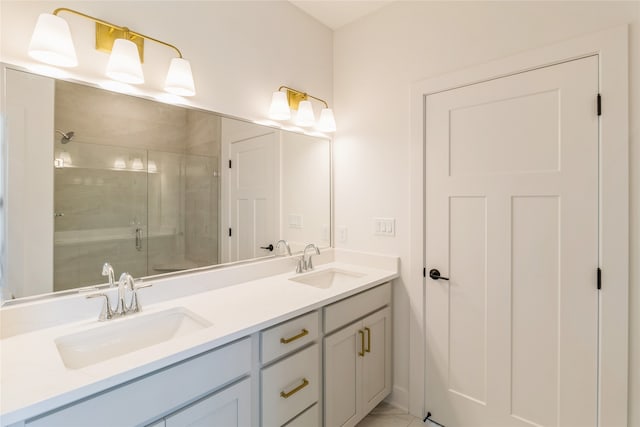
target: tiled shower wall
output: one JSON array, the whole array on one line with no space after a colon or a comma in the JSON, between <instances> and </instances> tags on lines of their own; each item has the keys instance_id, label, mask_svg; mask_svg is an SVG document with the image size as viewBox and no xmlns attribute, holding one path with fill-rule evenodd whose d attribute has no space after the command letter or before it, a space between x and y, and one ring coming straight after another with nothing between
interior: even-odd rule
<instances>
[{"instance_id":1,"label":"tiled shower wall","mask_svg":"<svg viewBox=\"0 0 640 427\"><path fill-rule=\"evenodd\" d=\"M218 263L218 215L220 139L220 118L214 114L187 109L57 80L55 99L55 129L75 132L72 142L61 144L59 133L54 138L56 158L64 151L71 160L70 167L56 169L54 190L55 210L59 215L55 220L54 271L54 291L105 282L100 275L102 262L109 261L118 273L124 271L140 276ZM139 226L143 231L143 248L135 248L135 230ZM144 171L134 170L133 161L142 160ZM115 161L125 162L125 170L116 170ZM156 169L146 173L148 161L152 161Z\"/></svg>"}]
</instances>

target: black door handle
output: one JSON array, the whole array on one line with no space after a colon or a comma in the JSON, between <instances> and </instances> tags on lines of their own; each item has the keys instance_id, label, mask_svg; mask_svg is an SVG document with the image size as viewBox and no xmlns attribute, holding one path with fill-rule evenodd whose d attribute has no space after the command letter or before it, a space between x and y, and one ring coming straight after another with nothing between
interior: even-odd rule
<instances>
[{"instance_id":1,"label":"black door handle","mask_svg":"<svg viewBox=\"0 0 640 427\"><path fill-rule=\"evenodd\" d=\"M262 249L263 249L267 250L272 251L274 250L274 246L271 244L267 245L269 246L259 247Z\"/></svg>"},{"instance_id":2,"label":"black door handle","mask_svg":"<svg viewBox=\"0 0 640 427\"><path fill-rule=\"evenodd\" d=\"M435 269L431 269L429 272L429 277L434 280L449 280L449 278L441 276L439 270Z\"/></svg>"}]
</instances>

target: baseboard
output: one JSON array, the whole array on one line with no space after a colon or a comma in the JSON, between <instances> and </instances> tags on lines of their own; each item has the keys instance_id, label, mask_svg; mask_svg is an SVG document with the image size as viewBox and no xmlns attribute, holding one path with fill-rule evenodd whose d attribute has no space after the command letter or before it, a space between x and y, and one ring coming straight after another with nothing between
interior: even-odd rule
<instances>
[{"instance_id":1,"label":"baseboard","mask_svg":"<svg viewBox=\"0 0 640 427\"><path fill-rule=\"evenodd\" d=\"M404 388L399 387L394 385L392 392L385 400L388 403L396 407L405 411L408 411L408 407L409 397L408 391Z\"/></svg>"}]
</instances>

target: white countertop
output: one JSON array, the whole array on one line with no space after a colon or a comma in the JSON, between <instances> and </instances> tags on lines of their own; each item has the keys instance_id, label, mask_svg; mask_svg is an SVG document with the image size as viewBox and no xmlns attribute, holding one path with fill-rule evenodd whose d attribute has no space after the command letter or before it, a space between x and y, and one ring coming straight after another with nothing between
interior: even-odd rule
<instances>
[{"instance_id":1,"label":"white countertop","mask_svg":"<svg viewBox=\"0 0 640 427\"><path fill-rule=\"evenodd\" d=\"M98 310L93 318L68 322L7 337L0 341L0 424L4 426L32 417L199 354L289 319L373 287L398 277L397 258L375 256L370 261L364 253L343 257L336 256L331 262L316 267L314 273L331 267L362 273L361 277L323 289L288 280L296 275L292 271L146 305L141 313L105 322L97 322ZM56 338L117 322L126 322L130 318L156 313L174 307L183 307L211 322L212 326L133 352L78 369L69 369L65 367L54 342ZM139 293L143 305L145 300L144 290ZM189 281L189 275L184 275L180 280ZM215 271L210 277L215 280ZM381 258L386 258L385 262L379 262Z\"/></svg>"}]
</instances>

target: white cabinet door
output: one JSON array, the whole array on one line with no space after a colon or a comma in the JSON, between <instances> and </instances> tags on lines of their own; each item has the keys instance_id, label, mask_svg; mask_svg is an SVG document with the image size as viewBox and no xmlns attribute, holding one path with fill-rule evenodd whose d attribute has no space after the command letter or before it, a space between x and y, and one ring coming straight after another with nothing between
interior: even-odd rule
<instances>
[{"instance_id":1,"label":"white cabinet door","mask_svg":"<svg viewBox=\"0 0 640 427\"><path fill-rule=\"evenodd\" d=\"M362 353L361 340L361 322L357 322L325 338L325 389L324 393L325 399L325 425L333 427L344 426L354 426L358 420L359 395L358 388L361 366L358 359L358 352Z\"/></svg>"},{"instance_id":2,"label":"white cabinet door","mask_svg":"<svg viewBox=\"0 0 640 427\"><path fill-rule=\"evenodd\" d=\"M364 414L368 413L391 392L391 320L390 309L386 308L373 314L365 319L363 323L366 339L365 355L362 359L362 401Z\"/></svg>"},{"instance_id":3,"label":"white cabinet door","mask_svg":"<svg viewBox=\"0 0 640 427\"><path fill-rule=\"evenodd\" d=\"M391 392L391 310L387 307L325 338L325 425L333 427L342 426L354 426L381 401Z\"/></svg>"},{"instance_id":4,"label":"white cabinet door","mask_svg":"<svg viewBox=\"0 0 640 427\"><path fill-rule=\"evenodd\" d=\"M233 427L250 426L251 422L251 380L248 378L236 384L212 395L165 418L167 427Z\"/></svg>"}]
</instances>

